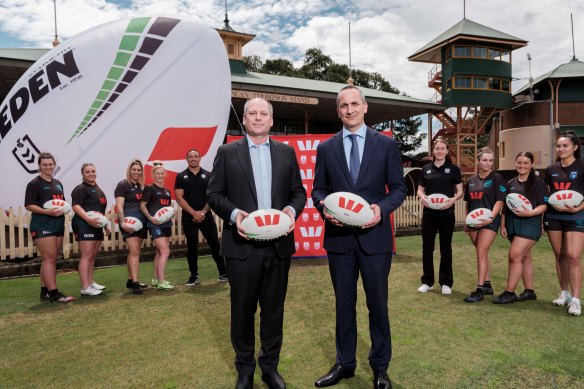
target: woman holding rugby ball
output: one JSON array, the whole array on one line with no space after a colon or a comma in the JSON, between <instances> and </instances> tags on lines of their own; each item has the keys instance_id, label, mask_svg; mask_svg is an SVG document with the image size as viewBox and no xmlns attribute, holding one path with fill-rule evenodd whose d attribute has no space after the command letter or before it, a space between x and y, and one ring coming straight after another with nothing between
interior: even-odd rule
<instances>
[{"instance_id":1,"label":"woman holding rugby ball","mask_svg":"<svg viewBox=\"0 0 584 389\"><path fill-rule=\"evenodd\" d=\"M72 222L72 226L75 238L79 244L80 258L78 268L81 284L81 295L86 296L96 296L101 294L106 287L95 282L93 277L94 273L95 259L104 238L104 227L106 235L109 235L110 231L108 224L102 225L100 219L87 214L92 211L105 215L107 200L104 193L96 182L96 167L91 163L84 163L81 168L83 182L74 189L72 193L72 207L75 213Z\"/></svg>"},{"instance_id":2,"label":"woman holding rugby ball","mask_svg":"<svg viewBox=\"0 0 584 389\"><path fill-rule=\"evenodd\" d=\"M138 282L140 252L143 239L147 238L147 229L145 228L147 220L140 210L140 203L142 198L144 186L144 174L142 161L135 159L130 162L126 171L126 178L118 183L115 189L114 194L116 201L116 209L118 213L118 221L123 238L128 247L127 265L128 267L128 279L126 283L126 288L131 289L134 294L143 294L142 289L147 286ZM139 219L142 223L144 227L137 231L125 222L125 217L133 217Z\"/></svg>"},{"instance_id":3,"label":"woman holding rugby ball","mask_svg":"<svg viewBox=\"0 0 584 389\"><path fill-rule=\"evenodd\" d=\"M424 205L422 222L423 258L423 274L421 278L422 285L418 288L418 292L425 293L432 289L435 280L434 275L433 256L436 233L440 234L440 257L439 280L442 294L449 295L453 284L452 255L452 237L454 230L455 222L454 205L458 199L462 198L463 192L462 178L460 169L452 163L448 144L444 138L438 138L434 141L432 149L433 162L423 166L418 185L417 196ZM438 193L445 195L449 198L442 209L438 210L429 208L429 200L427 196Z\"/></svg>"},{"instance_id":4,"label":"woman holding rugby ball","mask_svg":"<svg viewBox=\"0 0 584 389\"><path fill-rule=\"evenodd\" d=\"M584 202L574 207L566 206L557 207L549 206L544 217L544 225L553 251L556 259L556 269L561 289L560 295L553 301L554 305L568 305L568 313L577 316L581 315L580 291L582 286L582 271L581 258L584 248ZM574 132L566 131L560 135L556 142L557 162L546 168L545 181L550 192L550 197L560 190L571 190L584 195L584 162L581 158L582 153L580 140ZM569 286L572 292L570 295Z\"/></svg>"},{"instance_id":5,"label":"woman holding rugby ball","mask_svg":"<svg viewBox=\"0 0 584 389\"><path fill-rule=\"evenodd\" d=\"M56 279L56 262L63 240L65 219L63 209L46 209L42 207L47 201L56 199L61 200L65 199L63 187L60 181L52 177L56 164L55 159L51 153L43 152L38 155L38 161L40 174L27 184L25 195L25 208L32 214L29 229L35 245L42 259L40 270L40 282L41 286L40 299L52 302L68 303L74 301L74 297L65 295L58 290Z\"/></svg>"},{"instance_id":6,"label":"woman holding rugby ball","mask_svg":"<svg viewBox=\"0 0 584 389\"><path fill-rule=\"evenodd\" d=\"M509 262L507 284L504 292L491 301L496 304L505 304L519 301L536 300L534 289L531 250L540 238L542 231L542 216L547 208L548 189L542 179L537 176L533 168L534 158L532 152L520 152L516 157L515 162L518 175L507 183L507 195L515 193L525 196L531 205L531 210L527 207L511 208L507 205L503 210L501 221L501 236L510 240L511 244L508 256ZM525 291L518 296L514 293L518 283L522 277Z\"/></svg>"},{"instance_id":7,"label":"woman holding rugby ball","mask_svg":"<svg viewBox=\"0 0 584 389\"><path fill-rule=\"evenodd\" d=\"M171 235L172 221L170 220L164 223L160 223L154 216L159 209L171 205L171 195L170 190L164 187L164 183L166 174L162 162L153 162L152 176L154 181L152 185L145 187L140 205L141 211L148 220L147 225L156 248L156 253L154 261L154 275L151 284L161 290L171 290L175 288L165 278L165 269L169 255L169 240Z\"/></svg>"},{"instance_id":8,"label":"woman holding rugby ball","mask_svg":"<svg viewBox=\"0 0 584 389\"><path fill-rule=\"evenodd\" d=\"M490 281L488 252L499 231L500 214L505 198L506 188L502 176L492 170L494 162L494 152L485 147L477 152L478 174L470 177L467 183L464 197L467 215L475 209L484 208L491 210L493 217L480 223L473 227L464 226L465 231L469 236L476 250L477 268L477 289L463 300L472 303L483 300L485 294L494 294Z\"/></svg>"}]
</instances>

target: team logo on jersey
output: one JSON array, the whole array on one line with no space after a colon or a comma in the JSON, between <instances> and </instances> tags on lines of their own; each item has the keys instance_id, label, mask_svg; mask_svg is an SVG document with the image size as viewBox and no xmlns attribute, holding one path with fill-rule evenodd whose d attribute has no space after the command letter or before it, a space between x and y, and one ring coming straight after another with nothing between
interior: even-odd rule
<instances>
[{"instance_id":1,"label":"team logo on jersey","mask_svg":"<svg viewBox=\"0 0 584 389\"><path fill-rule=\"evenodd\" d=\"M490 180L486 180L484 183L484 188L488 189L489 188L492 186L492 180L488 179Z\"/></svg>"},{"instance_id":2,"label":"team logo on jersey","mask_svg":"<svg viewBox=\"0 0 584 389\"><path fill-rule=\"evenodd\" d=\"M426 173L427 174L431 174L431 170L427 170Z\"/></svg>"},{"instance_id":3,"label":"team logo on jersey","mask_svg":"<svg viewBox=\"0 0 584 389\"><path fill-rule=\"evenodd\" d=\"M450 168L445 168L445 173L448 174L450 173Z\"/></svg>"},{"instance_id":4,"label":"team logo on jersey","mask_svg":"<svg viewBox=\"0 0 584 389\"><path fill-rule=\"evenodd\" d=\"M101 197L99 198L100 204L104 205L107 204L107 199L105 197Z\"/></svg>"},{"instance_id":5,"label":"team logo on jersey","mask_svg":"<svg viewBox=\"0 0 584 389\"><path fill-rule=\"evenodd\" d=\"M483 196L483 192L469 192L469 194L472 200L481 200Z\"/></svg>"},{"instance_id":6,"label":"team logo on jersey","mask_svg":"<svg viewBox=\"0 0 584 389\"><path fill-rule=\"evenodd\" d=\"M138 200L141 200L142 198L142 194L135 194L135 198Z\"/></svg>"},{"instance_id":7,"label":"team logo on jersey","mask_svg":"<svg viewBox=\"0 0 584 389\"><path fill-rule=\"evenodd\" d=\"M573 171L571 172L570 173L570 179L572 179L572 180L577 178L577 171Z\"/></svg>"},{"instance_id":8,"label":"team logo on jersey","mask_svg":"<svg viewBox=\"0 0 584 389\"><path fill-rule=\"evenodd\" d=\"M554 189L559 190L569 190L571 183L569 182L554 182Z\"/></svg>"},{"instance_id":9,"label":"team logo on jersey","mask_svg":"<svg viewBox=\"0 0 584 389\"><path fill-rule=\"evenodd\" d=\"M206 178L206 174L202 173L201 176L201 178Z\"/></svg>"},{"instance_id":10,"label":"team logo on jersey","mask_svg":"<svg viewBox=\"0 0 584 389\"><path fill-rule=\"evenodd\" d=\"M170 199L162 199L161 197L160 202L160 204L166 206L168 206L170 203Z\"/></svg>"},{"instance_id":11,"label":"team logo on jersey","mask_svg":"<svg viewBox=\"0 0 584 389\"><path fill-rule=\"evenodd\" d=\"M504 193L506 192L506 187L504 185L500 185L499 190Z\"/></svg>"}]
</instances>

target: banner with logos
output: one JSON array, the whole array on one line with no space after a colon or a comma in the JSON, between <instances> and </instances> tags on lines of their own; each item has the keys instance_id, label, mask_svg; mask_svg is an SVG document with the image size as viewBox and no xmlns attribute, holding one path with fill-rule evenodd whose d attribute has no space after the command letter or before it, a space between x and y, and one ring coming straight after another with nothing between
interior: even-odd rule
<instances>
[{"instance_id":1,"label":"banner with logos","mask_svg":"<svg viewBox=\"0 0 584 389\"><path fill-rule=\"evenodd\" d=\"M27 183L38 174L38 153L46 151L55 155L57 166L53 175L63 182L67 201L75 186L82 182L80 168L83 163L90 162L96 165L98 183L113 205L113 193L116 183L123 179L130 160L137 158L146 163L146 179L151 182L151 161L161 160L168 171L166 187L173 188L176 173L186 168L185 156L187 149L198 149L202 157L201 166L210 171L218 147L223 143L231 99L231 76L225 47L216 30L201 21L174 16L145 16L127 18L104 24L81 33L49 51L22 76L0 106L0 157L5 185L0 186L0 207L16 207L24 204L24 194Z\"/></svg>"}]
</instances>

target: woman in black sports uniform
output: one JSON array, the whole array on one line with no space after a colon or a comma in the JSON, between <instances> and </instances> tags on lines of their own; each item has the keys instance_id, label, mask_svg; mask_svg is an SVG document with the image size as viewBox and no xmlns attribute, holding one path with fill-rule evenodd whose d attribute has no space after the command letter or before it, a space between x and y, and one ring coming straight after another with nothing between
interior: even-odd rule
<instances>
[{"instance_id":1,"label":"woman in black sports uniform","mask_svg":"<svg viewBox=\"0 0 584 389\"><path fill-rule=\"evenodd\" d=\"M44 209L43 207L46 202L54 199L65 200L63 187L60 181L52 177L56 164L55 160L52 154L45 152L39 154L38 161L40 174L27 184L25 195L25 208L32 214L29 229L35 245L42 258L40 270L40 281L41 287L40 298L52 302L68 303L74 301L74 297L65 295L58 290L56 279L56 262L63 241L65 216L62 210L52 209Z\"/></svg>"},{"instance_id":2,"label":"woman in black sports uniform","mask_svg":"<svg viewBox=\"0 0 584 389\"><path fill-rule=\"evenodd\" d=\"M169 189L164 186L165 177L166 175L162 162L154 162L152 172L154 181L152 185L145 187L140 205L140 209L148 220L148 228L152 239L156 247L156 253L154 263L154 275L151 284L161 290L171 290L175 288L172 284L165 279L165 269L169 255L169 242L172 231L172 221L170 220L164 223L160 223L153 217L159 209L167 206L171 206L171 194Z\"/></svg>"},{"instance_id":3,"label":"woman in black sports uniform","mask_svg":"<svg viewBox=\"0 0 584 389\"><path fill-rule=\"evenodd\" d=\"M465 302L477 302L483 300L485 294L494 294L490 281L488 252L498 233L500 222L500 213L505 199L506 191L505 183L501 175L492 171L494 160L494 152L486 147L479 150L477 154L478 174L469 178L466 187L464 199L466 203L466 210L467 214L478 208L486 208L491 210L493 217L489 220L481 222L474 228L468 227L465 223L464 230L469 236L476 250L477 268L477 289L465 298Z\"/></svg>"},{"instance_id":4,"label":"woman in black sports uniform","mask_svg":"<svg viewBox=\"0 0 584 389\"><path fill-rule=\"evenodd\" d=\"M135 159L130 162L126 171L126 178L118 183L115 189L114 195L116 200L116 207L120 229L128 248L127 264L128 268L128 279L126 283L126 288L131 289L134 294L142 294L142 289L147 286L138 282L140 253L142 242L147 236L147 230L146 226L147 220L140 210L140 203L142 198L144 186L144 174L142 161ZM140 220L143 225L142 229L135 231L132 227L125 223L125 217L134 217Z\"/></svg>"},{"instance_id":5,"label":"woman in black sports uniform","mask_svg":"<svg viewBox=\"0 0 584 389\"><path fill-rule=\"evenodd\" d=\"M544 226L556 258L556 268L561 289L560 295L553 301L553 305L568 305L568 313L577 316L581 314L580 292L582 285L582 270L581 259L584 248L584 202L575 207L558 207L548 206L544 219ZM545 180L550 192L550 198L557 192L561 190L572 190L584 195L584 162L582 158L581 144L577 135L571 131L566 131L557 139L556 146L558 161L547 168L545 176ZM569 287L571 287L572 294L570 296Z\"/></svg>"},{"instance_id":6,"label":"woman in black sports uniform","mask_svg":"<svg viewBox=\"0 0 584 389\"><path fill-rule=\"evenodd\" d=\"M507 194L516 193L528 198L533 210L523 208L512 210L508 206L504 207L501 219L501 236L510 240L511 244L508 256L509 262L507 284L504 292L491 301L496 304L505 304L519 301L536 300L534 288L531 249L535 246L542 233L542 216L547 207L548 190L543 180L537 176L533 168L534 158L532 152L520 152L516 157L515 162L518 175L507 183ZM517 297L515 290L522 277L525 290Z\"/></svg>"},{"instance_id":7,"label":"woman in black sports uniform","mask_svg":"<svg viewBox=\"0 0 584 389\"><path fill-rule=\"evenodd\" d=\"M105 215L107 200L104 193L96 182L96 167L91 163L83 163L81 171L83 182L74 189L72 193L72 206L75 213L72 222L72 226L75 238L79 242L80 258L78 268L81 284L81 295L88 296L95 296L101 294L105 286L96 283L93 277L94 273L95 259L104 238L104 228L106 234L109 235L110 231L108 223L103 227L100 226L98 219L90 217L86 212L95 211Z\"/></svg>"},{"instance_id":8,"label":"woman in black sports uniform","mask_svg":"<svg viewBox=\"0 0 584 389\"><path fill-rule=\"evenodd\" d=\"M425 206L423 211L422 222L423 257L423 274L421 278L422 285L418 288L418 292L425 293L432 288L435 280L434 275L433 256L436 234L440 235L440 257L439 280L442 294L449 295L453 284L452 255L452 239L455 223L454 205L458 199L462 198L463 194L462 176L459 167L452 163L449 152L449 146L445 139L439 137L434 141L432 150L433 162L423 166L418 185L417 196ZM435 193L445 194L449 199L443 209L437 210L428 208L428 196Z\"/></svg>"}]
</instances>

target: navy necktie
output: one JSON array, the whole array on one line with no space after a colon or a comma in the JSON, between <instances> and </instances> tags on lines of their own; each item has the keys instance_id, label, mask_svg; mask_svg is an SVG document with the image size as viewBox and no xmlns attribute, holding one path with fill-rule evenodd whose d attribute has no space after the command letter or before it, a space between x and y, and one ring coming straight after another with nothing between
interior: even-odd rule
<instances>
[{"instance_id":1,"label":"navy necktie","mask_svg":"<svg viewBox=\"0 0 584 389\"><path fill-rule=\"evenodd\" d=\"M359 176L360 164L359 149L357 141L357 134L350 134L349 136L351 140L352 144L350 152L349 164L350 170L350 174L353 181L353 185L355 185Z\"/></svg>"}]
</instances>

